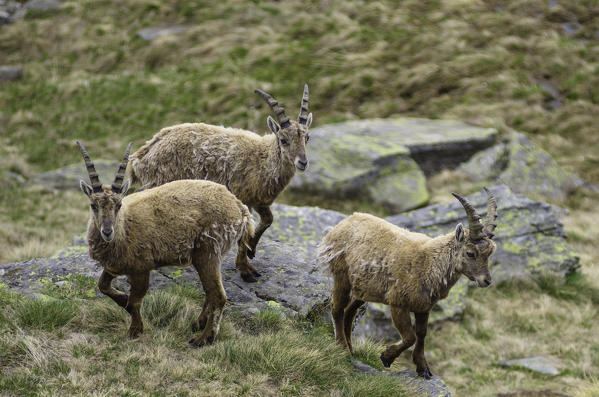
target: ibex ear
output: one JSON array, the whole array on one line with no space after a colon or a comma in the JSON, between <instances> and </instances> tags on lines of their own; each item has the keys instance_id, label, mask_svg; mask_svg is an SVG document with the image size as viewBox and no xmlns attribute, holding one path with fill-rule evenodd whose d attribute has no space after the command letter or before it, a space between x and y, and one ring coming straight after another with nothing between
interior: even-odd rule
<instances>
[{"instance_id":1,"label":"ibex ear","mask_svg":"<svg viewBox=\"0 0 599 397\"><path fill-rule=\"evenodd\" d=\"M455 232L455 236L456 242L461 243L464 241L465 237L465 233L463 225L460 222L456 227Z\"/></svg>"},{"instance_id":2,"label":"ibex ear","mask_svg":"<svg viewBox=\"0 0 599 397\"><path fill-rule=\"evenodd\" d=\"M313 117L312 113L310 113L307 118L306 124L306 128L309 128L312 123L313 119Z\"/></svg>"},{"instance_id":3,"label":"ibex ear","mask_svg":"<svg viewBox=\"0 0 599 397\"><path fill-rule=\"evenodd\" d=\"M271 116L268 116L267 120L267 124L270 130L276 135L277 135L280 129L280 127L274 120Z\"/></svg>"},{"instance_id":4,"label":"ibex ear","mask_svg":"<svg viewBox=\"0 0 599 397\"><path fill-rule=\"evenodd\" d=\"M89 197L91 197L93 190L91 186L84 181L82 180L80 180L80 187L84 194L85 194Z\"/></svg>"}]
</instances>

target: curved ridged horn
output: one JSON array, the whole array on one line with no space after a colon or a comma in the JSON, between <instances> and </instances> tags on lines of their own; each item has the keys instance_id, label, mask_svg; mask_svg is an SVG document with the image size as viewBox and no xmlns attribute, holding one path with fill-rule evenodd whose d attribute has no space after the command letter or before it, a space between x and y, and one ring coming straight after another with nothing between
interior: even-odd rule
<instances>
[{"instance_id":1,"label":"curved ridged horn","mask_svg":"<svg viewBox=\"0 0 599 397\"><path fill-rule=\"evenodd\" d=\"M309 101L309 89L307 84L304 85L304 90L302 99L301 103L301 107L298 119L299 124L306 125L309 113L308 107Z\"/></svg>"},{"instance_id":2,"label":"curved ridged horn","mask_svg":"<svg viewBox=\"0 0 599 397\"><path fill-rule=\"evenodd\" d=\"M121 193L122 186L125 175L125 171L128 163L128 159L130 151L132 145L132 141L128 145L124 155L123 161L121 163L119 167L114 181L112 185L112 190L116 193Z\"/></svg>"},{"instance_id":3,"label":"curved ridged horn","mask_svg":"<svg viewBox=\"0 0 599 397\"><path fill-rule=\"evenodd\" d=\"M262 91L258 89L255 89L255 93L263 97L268 104L273 110L281 127L286 128L290 126L289 118L286 116L284 108L278 105L278 101L269 94Z\"/></svg>"},{"instance_id":4,"label":"curved ridged horn","mask_svg":"<svg viewBox=\"0 0 599 397\"><path fill-rule=\"evenodd\" d=\"M92 187L94 193L102 192L102 185L99 179L99 177L94 165L88 153L85 148L81 142L77 140L76 142L80 150L84 160L90 180Z\"/></svg>"},{"instance_id":5,"label":"curved ridged horn","mask_svg":"<svg viewBox=\"0 0 599 397\"><path fill-rule=\"evenodd\" d=\"M484 225L484 231L489 238L494 238L494 231L497 226L496 222L497 214L497 204L495 199L491 192L484 186L485 193L486 192L488 197L487 214Z\"/></svg>"},{"instance_id":6,"label":"curved ridged horn","mask_svg":"<svg viewBox=\"0 0 599 397\"><path fill-rule=\"evenodd\" d=\"M474 241L479 240L484 237L483 230L483 226L480 220L480 216L476 212L474 208L466 199L455 193L452 193L453 196L458 199L464 208L468 218L469 228L469 236L470 240Z\"/></svg>"}]
</instances>

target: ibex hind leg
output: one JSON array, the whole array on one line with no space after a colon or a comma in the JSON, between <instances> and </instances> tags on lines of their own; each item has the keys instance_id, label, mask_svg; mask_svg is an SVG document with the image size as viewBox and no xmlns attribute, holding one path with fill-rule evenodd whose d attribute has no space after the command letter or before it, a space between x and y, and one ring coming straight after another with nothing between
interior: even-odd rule
<instances>
[{"instance_id":1,"label":"ibex hind leg","mask_svg":"<svg viewBox=\"0 0 599 397\"><path fill-rule=\"evenodd\" d=\"M199 347L213 343L219 329L221 317L226 300L226 295L222 284L220 260L217 255L194 255L193 265L197 270L206 295L205 307L198 320L205 318L205 325L201 334L188 342L194 346Z\"/></svg>"},{"instance_id":2,"label":"ibex hind leg","mask_svg":"<svg viewBox=\"0 0 599 397\"><path fill-rule=\"evenodd\" d=\"M251 259L255 257L257 245L262 235L271 225L274 219L271 211L269 206L264 207L258 207L255 209L260 217L260 222L254 234L249 243L250 248L247 252L247 256ZM259 274L254 274L255 276L259 276Z\"/></svg>"},{"instance_id":3,"label":"ibex hind leg","mask_svg":"<svg viewBox=\"0 0 599 397\"><path fill-rule=\"evenodd\" d=\"M345 334L344 320L345 310L350 301L351 287L347 274L343 273L336 273L333 275L334 279L334 283L332 295L331 312L335 328L336 341L347 348L350 353L352 352L351 348L347 341Z\"/></svg>"},{"instance_id":4,"label":"ibex hind leg","mask_svg":"<svg viewBox=\"0 0 599 397\"><path fill-rule=\"evenodd\" d=\"M353 355L353 348L351 338L352 333L353 329L353 324L357 313L359 309L363 306L365 302L354 298L344 311L344 331L347 344L350 351Z\"/></svg>"}]
</instances>

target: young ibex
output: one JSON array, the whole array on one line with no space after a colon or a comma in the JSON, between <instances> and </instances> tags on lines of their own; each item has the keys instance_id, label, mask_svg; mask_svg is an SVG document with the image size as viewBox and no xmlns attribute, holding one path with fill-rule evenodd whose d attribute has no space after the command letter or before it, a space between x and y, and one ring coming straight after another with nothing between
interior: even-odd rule
<instances>
[{"instance_id":1,"label":"young ibex","mask_svg":"<svg viewBox=\"0 0 599 397\"><path fill-rule=\"evenodd\" d=\"M308 113L309 91L306 83L304 90L298 122L288 119L284 110L272 96L260 90L254 91L266 100L277 117L279 124L269 116L266 123L273 134L261 136L249 131L199 123L186 123L165 128L160 131L149 141L131 156L129 172L132 182L145 188L154 187L172 181L182 179L201 179L210 180L224 185L249 208L254 210L260 215L260 221L255 234L249 244L249 249L243 247L239 251L235 263L243 279L247 282L254 282L259 274L246 257L253 258L256 252L256 246L262 234L272 224L273 218L270 206L279 194L288 184L295 173L295 169L303 171L307 168L306 145L309 139L308 129L312 122L312 113Z\"/></svg>"},{"instance_id":2,"label":"young ibex","mask_svg":"<svg viewBox=\"0 0 599 397\"><path fill-rule=\"evenodd\" d=\"M220 264L223 256L235 241L240 245L248 244L253 232L253 221L248 208L223 186L209 181L185 180L173 182L124 197L129 187L129 181L123 183L130 147L130 143L112 185L102 185L92 161L82 144L77 142L88 170L91 186L81 180L80 187L90 200L90 217L87 230L90 257L98 261L104 267L98 283L99 289L128 311L132 319L128 334L132 339L144 331L140 312L141 302L149 287L150 271L163 266L195 266L207 296L201 314L192 326L194 332L205 330L189 342L196 346L212 343L218 332L221 314L227 298L221 280ZM119 275L128 275L131 294L127 295L112 288L112 280Z\"/></svg>"},{"instance_id":3,"label":"young ibex","mask_svg":"<svg viewBox=\"0 0 599 397\"><path fill-rule=\"evenodd\" d=\"M493 195L486 189L488 196L488 210L486 222L482 224L475 210L469 202L457 194L453 194L462 204L468 217L468 230L459 223L454 232L434 238L418 233L410 232L369 214L356 213L340 222L325 237L320 247L319 258L324 263L328 263L334 279L332 298L332 313L337 341L353 353L351 337L353 323L358 309L367 301L388 304L390 308L393 323L403 339L401 343L389 346L381 355L382 363L388 368L400 353L416 343L412 357L420 376L430 380L432 375L424 355L424 342L430 310L438 301L447 297L450 290L462 275L477 283L479 287L487 287L492 283L487 260L497 247L492 240L496 226L497 207ZM415 313L415 333L410 318L410 311Z\"/></svg>"}]
</instances>

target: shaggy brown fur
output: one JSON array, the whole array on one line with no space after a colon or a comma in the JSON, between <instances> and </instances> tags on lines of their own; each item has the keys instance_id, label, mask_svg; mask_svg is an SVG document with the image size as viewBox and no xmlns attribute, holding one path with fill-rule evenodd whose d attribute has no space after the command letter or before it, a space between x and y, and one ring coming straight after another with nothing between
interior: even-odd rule
<instances>
[{"instance_id":1,"label":"shaggy brown fur","mask_svg":"<svg viewBox=\"0 0 599 397\"><path fill-rule=\"evenodd\" d=\"M92 163L82 145L80 146L90 173L91 187L81 180L81 188L90 200L90 218L87 231L90 257L98 261L104 269L98 284L100 290L129 312L132 319L127 336L134 338L144 331L140 312L141 302L148 289L150 272L154 269L164 266L185 266L192 265L196 268L206 294L206 300L200 315L193 325L193 331L205 330L189 342L198 346L211 343L218 332L221 314L226 301L226 297L221 278L220 266L222 258L235 241L240 245L247 245L253 233L253 222L248 208L223 186L209 181L187 180L176 181L124 197L129 183L121 188L122 175L117 177L114 185L100 185ZM127 275L131 286L129 296L112 288L111 283L117 275ZM122 173L127 163L127 153L122 166Z\"/></svg>"},{"instance_id":2,"label":"shaggy brown fur","mask_svg":"<svg viewBox=\"0 0 599 397\"><path fill-rule=\"evenodd\" d=\"M476 240L472 239L472 229L477 229L477 225L471 223L468 231L459 223L454 232L434 238L408 231L369 214L356 213L340 222L325 237L320 247L319 258L329 264L334 280L332 296L332 311L337 341L345 346L352 354L351 332L356 313L366 301L390 305L393 323L401 335L401 343L389 346L380 357L387 368L401 352L416 343L413 358L418 374L428 379L432 376L424 355L424 339L426 334L429 312L438 301L445 298L462 274L484 287L490 285L491 279L488 268L488 259L495 249L495 243L489 238L495 227L494 220L496 212L495 201L489 192L489 219ZM415 313L415 333L410 318L410 311ZM473 208L465 205L471 219Z\"/></svg>"},{"instance_id":3,"label":"shaggy brown fur","mask_svg":"<svg viewBox=\"0 0 599 397\"><path fill-rule=\"evenodd\" d=\"M307 168L306 143L309 139L308 128L312 121L312 114L307 113L308 92L306 84L299 122L289 120L273 98L267 94L260 92L274 109L281 123L280 127L269 115L267 123L273 134L261 136L249 131L222 127L200 123L187 123L164 128L136 152L131 156L129 171L132 182L146 188L154 187L177 179L207 179L224 185L251 209L256 210L260 217L260 223L249 245L249 249L242 248L236 259L236 265L245 281L254 281L259 274L246 257L254 258L256 246L263 232L271 225L273 218L270 206L279 194L288 184L295 173L296 168L302 171Z\"/></svg>"}]
</instances>

